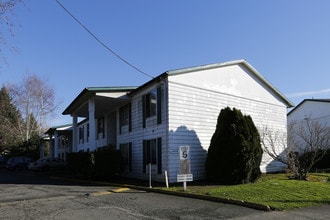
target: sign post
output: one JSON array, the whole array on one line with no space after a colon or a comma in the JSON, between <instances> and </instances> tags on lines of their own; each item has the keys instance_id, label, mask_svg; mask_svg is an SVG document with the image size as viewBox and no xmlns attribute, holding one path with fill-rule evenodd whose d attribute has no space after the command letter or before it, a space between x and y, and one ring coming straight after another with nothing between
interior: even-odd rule
<instances>
[{"instance_id":1,"label":"sign post","mask_svg":"<svg viewBox=\"0 0 330 220\"><path fill-rule=\"evenodd\" d=\"M151 181L152 183L151 179L152 175L151 174L152 170L151 167L151 163L149 163L149 188L153 188L152 187Z\"/></svg>"},{"instance_id":2,"label":"sign post","mask_svg":"<svg viewBox=\"0 0 330 220\"><path fill-rule=\"evenodd\" d=\"M193 174L191 174L190 165L190 153L189 155L190 146L180 146L179 149L180 159L179 164L180 162L180 171L178 175L177 173L177 182L183 182L184 191L186 191L188 181L193 181Z\"/></svg>"}]
</instances>

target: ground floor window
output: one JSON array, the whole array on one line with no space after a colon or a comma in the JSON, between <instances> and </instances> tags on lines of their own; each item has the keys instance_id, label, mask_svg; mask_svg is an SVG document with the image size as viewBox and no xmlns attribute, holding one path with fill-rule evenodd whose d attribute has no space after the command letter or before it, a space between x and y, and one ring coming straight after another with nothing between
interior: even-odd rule
<instances>
[{"instance_id":1,"label":"ground floor window","mask_svg":"<svg viewBox=\"0 0 330 220\"><path fill-rule=\"evenodd\" d=\"M84 142L84 126L80 126L82 127L79 127L79 144L83 144Z\"/></svg>"},{"instance_id":2,"label":"ground floor window","mask_svg":"<svg viewBox=\"0 0 330 220\"><path fill-rule=\"evenodd\" d=\"M100 117L97 121L97 129L98 137L97 137L98 139L103 138L105 138L105 119L103 116L101 119Z\"/></svg>"},{"instance_id":3,"label":"ground floor window","mask_svg":"<svg viewBox=\"0 0 330 220\"><path fill-rule=\"evenodd\" d=\"M159 138L155 139L143 140L143 171L145 174L147 170L146 165L150 164L156 166L157 166L157 173L160 174L162 173L162 163L161 138Z\"/></svg>"},{"instance_id":4,"label":"ground floor window","mask_svg":"<svg viewBox=\"0 0 330 220\"><path fill-rule=\"evenodd\" d=\"M124 160L125 166L125 167L130 173L132 170L132 143L126 143L124 144L120 144L120 150Z\"/></svg>"}]
</instances>

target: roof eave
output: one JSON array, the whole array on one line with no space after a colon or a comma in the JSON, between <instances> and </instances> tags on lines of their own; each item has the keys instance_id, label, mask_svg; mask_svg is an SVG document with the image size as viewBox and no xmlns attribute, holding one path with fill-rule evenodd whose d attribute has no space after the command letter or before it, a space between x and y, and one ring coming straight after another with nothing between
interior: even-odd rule
<instances>
[{"instance_id":1,"label":"roof eave","mask_svg":"<svg viewBox=\"0 0 330 220\"><path fill-rule=\"evenodd\" d=\"M309 101L312 102L323 102L330 103L330 99L305 99L302 101L294 108L289 112L288 113L287 115L289 116L292 112L296 111L296 109L297 109L304 103Z\"/></svg>"},{"instance_id":2,"label":"roof eave","mask_svg":"<svg viewBox=\"0 0 330 220\"><path fill-rule=\"evenodd\" d=\"M267 87L271 89L271 91L275 94L286 104L287 108L290 108L296 106L287 98L277 89L261 75L253 66L246 61L244 60L243 60L240 62L248 68L248 69L254 73L256 77L266 85L267 85Z\"/></svg>"},{"instance_id":3,"label":"roof eave","mask_svg":"<svg viewBox=\"0 0 330 220\"><path fill-rule=\"evenodd\" d=\"M62 113L64 115L72 114L74 106L81 100L84 99L86 99L93 96L98 92L130 92L136 89L138 87L134 86L127 86L123 87L87 87L83 89L80 93L70 104Z\"/></svg>"}]
</instances>

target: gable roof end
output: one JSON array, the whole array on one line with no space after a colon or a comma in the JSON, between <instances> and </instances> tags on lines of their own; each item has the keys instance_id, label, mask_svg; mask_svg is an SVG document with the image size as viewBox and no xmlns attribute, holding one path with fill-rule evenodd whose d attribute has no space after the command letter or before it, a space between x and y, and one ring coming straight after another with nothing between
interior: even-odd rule
<instances>
[{"instance_id":1,"label":"gable roof end","mask_svg":"<svg viewBox=\"0 0 330 220\"><path fill-rule=\"evenodd\" d=\"M249 71L253 73L253 75L269 88L280 100L285 103L288 108L292 107L295 105L288 99L278 90L260 74L254 67L245 60L241 59L242 60L237 60L228 62L211 64L207 65L197 66L188 68L173 70L165 72L168 75L172 75L183 74L191 72L200 71L204 70L217 68L234 65L241 65L248 69Z\"/></svg>"},{"instance_id":2,"label":"gable roof end","mask_svg":"<svg viewBox=\"0 0 330 220\"><path fill-rule=\"evenodd\" d=\"M303 103L308 102L319 102L326 103L330 103L330 99L305 99L301 102L286 115L289 115L301 106Z\"/></svg>"},{"instance_id":3,"label":"gable roof end","mask_svg":"<svg viewBox=\"0 0 330 220\"><path fill-rule=\"evenodd\" d=\"M217 68L234 65L241 65L248 69L251 73L271 90L274 94L276 96L288 107L286 108L290 108L294 106L294 104L288 99L278 90L270 83L251 65L245 60L241 59L242 60L238 60L220 63L211 64L185 68L178 69L174 70L170 70L163 73L157 76L129 93L129 95L136 93L141 90L155 82L160 81L164 78L172 75L183 74L199 71Z\"/></svg>"}]
</instances>

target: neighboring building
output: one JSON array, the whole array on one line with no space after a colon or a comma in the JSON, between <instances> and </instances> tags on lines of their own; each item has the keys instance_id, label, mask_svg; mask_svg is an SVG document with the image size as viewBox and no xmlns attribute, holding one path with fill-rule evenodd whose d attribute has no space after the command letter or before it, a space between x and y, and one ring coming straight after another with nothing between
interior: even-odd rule
<instances>
[{"instance_id":1,"label":"neighboring building","mask_svg":"<svg viewBox=\"0 0 330 220\"><path fill-rule=\"evenodd\" d=\"M67 154L72 152L72 126L71 124L69 125L65 125L52 127L47 130L45 134L49 135L48 141L49 139L49 144L50 150L49 148L50 157L55 157L60 158L66 160L66 158ZM41 155L40 157L42 158L44 154L42 148L40 153Z\"/></svg>"},{"instance_id":2,"label":"neighboring building","mask_svg":"<svg viewBox=\"0 0 330 220\"><path fill-rule=\"evenodd\" d=\"M190 156L191 172L195 180L204 178L205 171L204 164L211 138L215 130L218 116L221 110L226 107L234 107L251 116L257 128L261 130L266 127L286 132L287 118L287 108L293 106L290 101L286 98L257 72L245 59L231 62L192 67L165 72L139 87L100 87L85 88L64 111L63 115L71 115L73 119L73 130L72 143L74 152L83 151L92 151L100 147L112 145L121 150L127 164L127 171L122 175L142 179L148 179L148 163L151 162L152 179L156 181L165 181L164 174L167 170L169 182L176 182L176 178L179 171L179 146L190 146ZM264 154L261 166L262 172L278 171L283 165L275 162L268 156ZM84 118L82 122L78 123L78 118Z\"/></svg>"},{"instance_id":3,"label":"neighboring building","mask_svg":"<svg viewBox=\"0 0 330 220\"><path fill-rule=\"evenodd\" d=\"M288 113L287 118L288 116L288 124L293 123L298 123L303 121L307 119L318 120L322 123L326 123L330 125L330 99L305 99L300 103Z\"/></svg>"},{"instance_id":4,"label":"neighboring building","mask_svg":"<svg viewBox=\"0 0 330 220\"><path fill-rule=\"evenodd\" d=\"M292 137L294 137L295 143L294 141L290 148L297 155L308 152L320 150L329 149L327 143L330 131L330 99L305 99L288 113L288 134ZM297 131L300 135L295 135Z\"/></svg>"},{"instance_id":5,"label":"neighboring building","mask_svg":"<svg viewBox=\"0 0 330 220\"><path fill-rule=\"evenodd\" d=\"M321 139L323 143L325 143L323 136L329 137L330 130L330 99L305 99L288 113L288 132L292 132L292 137L296 137L295 138L296 143L294 151L298 152L313 151L319 149L328 148L323 144L316 144L317 141ZM319 126L322 128L326 128L326 130L319 130ZM295 135L297 130L301 135ZM300 130L305 131L309 132L299 132ZM306 142L306 138L311 140ZM301 137L302 134L305 137Z\"/></svg>"}]
</instances>

